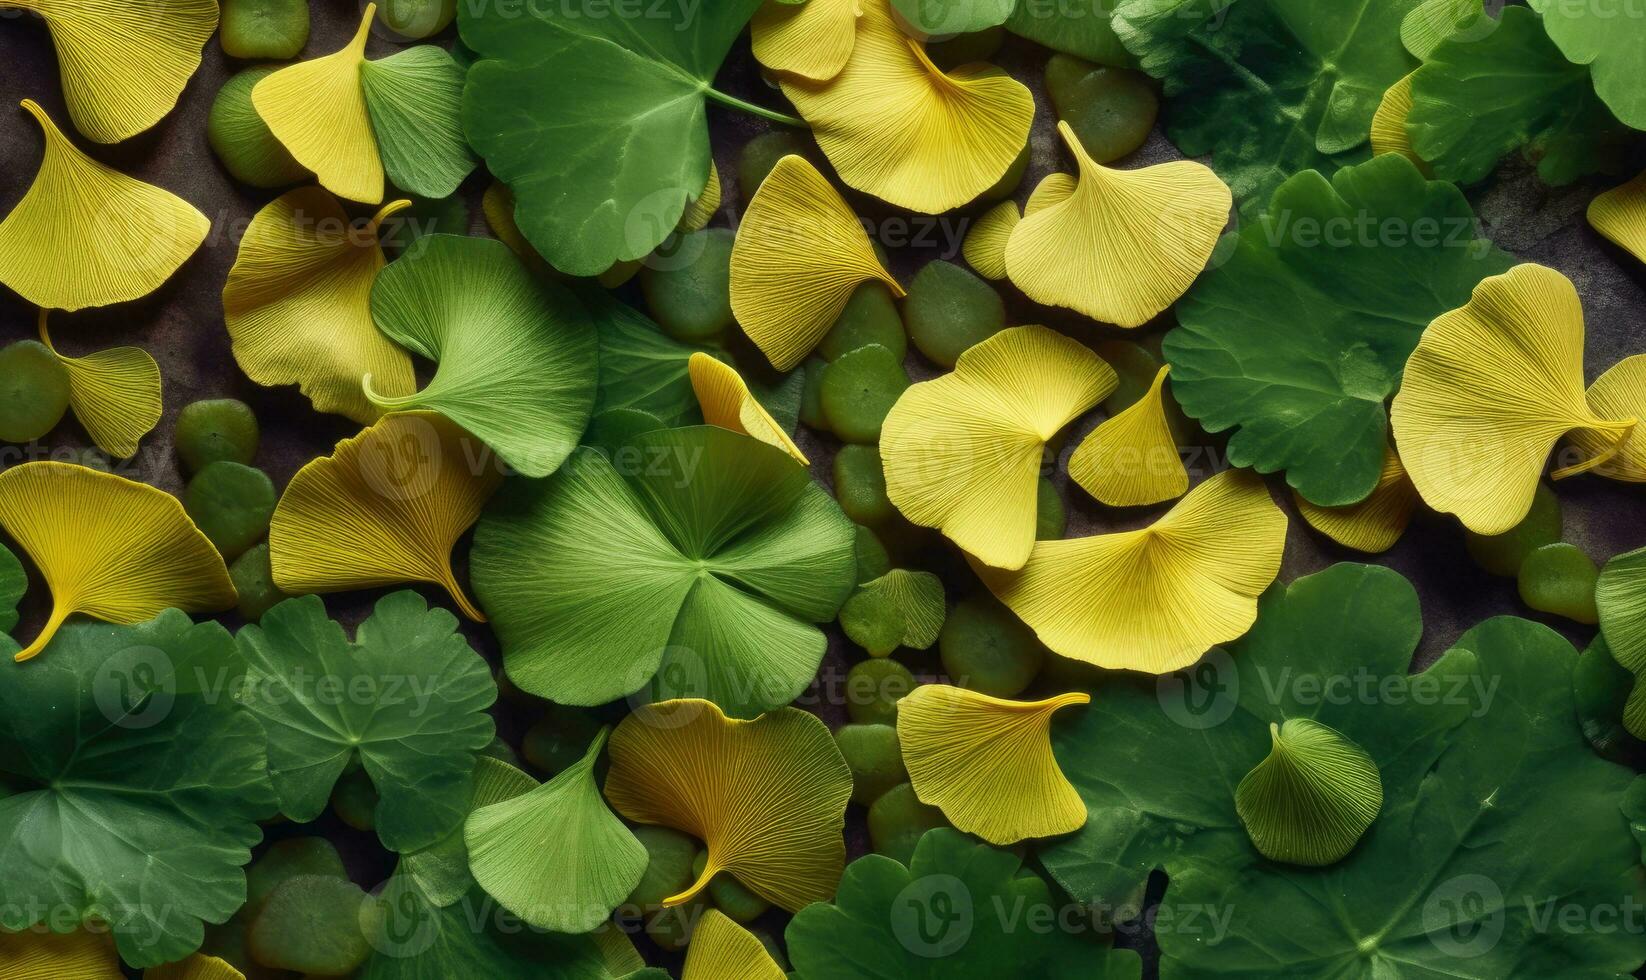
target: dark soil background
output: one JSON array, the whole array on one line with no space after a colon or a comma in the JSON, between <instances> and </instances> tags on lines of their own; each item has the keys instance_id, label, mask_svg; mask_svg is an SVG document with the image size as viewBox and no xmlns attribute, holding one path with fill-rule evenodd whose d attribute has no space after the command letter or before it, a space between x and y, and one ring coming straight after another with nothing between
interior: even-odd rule
<instances>
[{"instance_id":1,"label":"dark soil background","mask_svg":"<svg viewBox=\"0 0 1646 980\"><path fill-rule=\"evenodd\" d=\"M165 415L134 459L117 465L119 473L179 493L185 479L172 449L172 427L179 409L198 398L235 397L251 403L263 425L259 463L281 487L299 467L357 430L346 418L317 414L294 389L261 389L244 377L231 355L219 297L247 221L276 194L236 185L206 144L206 116L219 85L244 65L229 61L213 37L177 109L149 131L113 147L75 140L96 159L181 195L209 216L214 227L206 242L166 285L147 298L113 308L53 315L53 339L69 355L128 344L144 347L160 362L165 382ZM1550 190L1518 161L1510 161L1493 181L1470 192L1488 237L1520 258L1553 266L1575 281L1587 313L1586 369L1590 380L1623 356L1646 351L1646 267L1589 229L1583 211L1601 182ZM1453 518L1422 513L1393 551L1371 559L1328 542L1298 519L1281 480L1269 481L1292 517L1282 577L1284 582L1345 559L1386 563L1411 579L1421 597L1426 629L1414 668L1426 666L1470 626L1494 614L1521 614L1547 622L1583 646L1594 630L1525 609L1512 581L1488 576L1468 560L1460 527ZM53 52L43 25L31 16L6 10L0 20L0 213L8 212L25 191L40 161L38 128L16 104L32 97L72 136ZM1565 537L1598 561L1646 544L1646 515L1638 487L1583 475L1557 485L1565 516ZM1020 204L1045 174L1072 166L1063 152L1039 77L1050 52L1010 36L994 60L1035 91L1038 106L1027 173L1016 194ZM894 271L905 284L927 260L955 260L968 219L979 210L885 225ZM711 126L725 197L714 224L734 227L742 206L735 177L739 148L771 124L709 104ZM313 826L270 828L270 837L319 832L341 842L355 879L369 889L388 877L393 862L370 835L350 830L329 815ZM1011 323L1046 323L1087 341L1159 332L1171 326L1169 313L1147 331L1121 332L1071 314L1037 308L1003 283ZM1118 513L1094 504L1059 471L1073 537L1152 521L1165 507ZM307 58L334 52L354 32L364 4L313 0ZM840 692L846 667L862 656L832 629L830 651L807 707L836 725L845 718ZM757 103L786 108L780 93L763 80L744 39L720 75L719 87ZM0 447L0 468L31 459L64 458L90 442L70 414L41 445ZM35 312L15 294L0 289L0 345L34 336ZM542 701L506 696L496 708L500 734L513 745L542 711ZM328 609L345 624L358 623L384 591L329 596ZM803 429L797 437L819 479L828 484L834 441ZM436 230L487 234L478 199L489 178L477 172L460 191L471 204L469 227ZM1139 166L1180 156L1158 131L1141 150L1117 165ZM45 588L35 575L18 636L31 636L44 618ZM953 596L977 586L951 549L939 561ZM901 214L863 195L847 193L860 215L878 222ZM465 632L490 662L498 663L497 644L487 628L466 623ZM861 808L852 807L847 840L853 857L867 849ZM905 659L918 674L941 671L934 654ZM901 230L932 232L932 242L898 247ZM909 370L917 380L938 372L911 350ZM379 58L401 47L374 35L367 54ZM786 916L773 912L757 923L779 937ZM1080 421L1067 441L1065 456L1099 417ZM678 970L678 956L660 956L640 937L648 955ZM1153 976L1151 939L1121 942L1142 947ZM424 595L451 608L443 594L431 587ZM811 158L830 173L815 146ZM632 285L623 294L640 305ZM454 30L436 40L449 45Z\"/></svg>"}]
</instances>

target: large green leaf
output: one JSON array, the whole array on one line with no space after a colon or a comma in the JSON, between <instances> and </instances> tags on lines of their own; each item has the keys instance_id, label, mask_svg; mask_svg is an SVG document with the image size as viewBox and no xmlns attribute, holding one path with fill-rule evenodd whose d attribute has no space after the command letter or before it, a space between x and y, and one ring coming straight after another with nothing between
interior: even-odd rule
<instances>
[{"instance_id":1,"label":"large green leaf","mask_svg":"<svg viewBox=\"0 0 1646 980\"><path fill-rule=\"evenodd\" d=\"M1596 91L1620 121L1636 129L1646 129L1646 14L1635 0L1530 0L1531 6L1544 15L1546 31L1569 60L1577 64L1590 66Z\"/></svg>"},{"instance_id":2,"label":"large green leaf","mask_svg":"<svg viewBox=\"0 0 1646 980\"><path fill-rule=\"evenodd\" d=\"M1466 303L1476 282L1508 269L1512 259L1477 237L1474 215L1461 193L1451 184L1425 181L1411 162L1398 154L1385 154L1326 179L1314 171L1295 175L1277 190L1267 212L1244 224L1225 263L1204 275L1178 304L1179 327L1166 335L1164 350L1172 371L1172 393L1182 408L1214 433L1238 426L1228 445L1229 461L1265 473L1285 470L1288 482L1306 498L1324 507L1355 503L1371 493L1381 470L1387 427L1385 402L1397 389L1404 365L1423 330L1435 316Z\"/></svg>"},{"instance_id":3,"label":"large green leaf","mask_svg":"<svg viewBox=\"0 0 1646 980\"><path fill-rule=\"evenodd\" d=\"M377 915L373 917L367 936L374 951L358 974L359 980L474 980L613 980L616 975L607 968L596 942L589 936L546 933L526 928L477 888L471 891L460 901L442 908L434 905L407 874L397 873L377 897ZM630 980L669 980L666 970L650 969L627 975Z\"/></svg>"},{"instance_id":4,"label":"large green leaf","mask_svg":"<svg viewBox=\"0 0 1646 980\"><path fill-rule=\"evenodd\" d=\"M1089 708L1054 733L1054 751L1091 811L1086 828L1042 851L1047 867L1078 901L1121 901L1139 891L1152 869L1164 869L1170 880L1160 907L1176 912L1171 930L1159 930L1163 977L1615 977L1646 960L1646 931L1594 926L1642 909L1636 847L1619 808L1633 773L1595 756L1578 727L1571 692L1572 648L1551 629L1504 616L1479 624L1422 674L1405 672L1421 630L1416 593L1397 573L1374 566L1341 564L1265 593L1253 631L1193 669L1155 682L1104 682ZM1385 806L1357 847L1337 865L1309 869L1265 861L1251 846L1235 815L1233 787L1267 753L1268 725L1290 718L1311 718L1355 740L1379 766Z\"/></svg>"},{"instance_id":5,"label":"large green leaf","mask_svg":"<svg viewBox=\"0 0 1646 980\"><path fill-rule=\"evenodd\" d=\"M644 314L611 297L605 290L588 290L578 293L595 316L599 347L599 380L595 413L618 409L639 410L655 416L667 426L693 425L702 422L700 407L687 371L690 354L705 349L681 343L670 338Z\"/></svg>"},{"instance_id":6,"label":"large green leaf","mask_svg":"<svg viewBox=\"0 0 1646 980\"><path fill-rule=\"evenodd\" d=\"M0 889L0 928L21 929L42 921L59 932L99 918L106 921L124 961L138 968L181 959L201 946L204 922L223 922L247 900L244 867L262 834L256 822L273 814L276 801L268 780L263 732L232 697L243 670L230 635L218 624L195 625L174 609L139 627L80 622L64 626L42 658L23 664L11 663L17 645L0 635Z\"/></svg>"},{"instance_id":7,"label":"large green leaf","mask_svg":"<svg viewBox=\"0 0 1646 980\"><path fill-rule=\"evenodd\" d=\"M1431 164L1436 177L1467 184L1487 177L1503 156L1519 148L1537 163L1539 175L1549 184L1565 184L1591 173L1617 170L1629 134L1594 93L1588 69L1567 61L1544 33L1537 14L1525 8L1509 7L1489 33L1467 32L1440 42L1412 78L1412 108L1406 120L1414 151Z\"/></svg>"},{"instance_id":8,"label":"large green leaf","mask_svg":"<svg viewBox=\"0 0 1646 980\"><path fill-rule=\"evenodd\" d=\"M436 374L421 391L394 399L369 395L378 406L393 410L428 409L446 416L495 450L506 463L527 476L539 477L554 472L579 441L595 402L599 349L584 306L564 286L533 275L503 243L492 239L436 234L422 237L378 275L370 297L374 321L387 336L414 353L438 362Z\"/></svg>"},{"instance_id":9,"label":"large green leaf","mask_svg":"<svg viewBox=\"0 0 1646 980\"><path fill-rule=\"evenodd\" d=\"M417 593L407 590L381 598L351 643L316 595L286 600L240 631L237 646L249 666L241 699L261 721L268 737L269 767L283 814L300 823L315 819L324 809L336 782L354 762L362 765L380 796L374 824L385 847L402 852L428 847L450 833L468 813L476 755L493 739L494 725L486 711L497 695L488 665L456 630L457 619L443 609L431 609Z\"/></svg>"},{"instance_id":10,"label":"large green leaf","mask_svg":"<svg viewBox=\"0 0 1646 980\"><path fill-rule=\"evenodd\" d=\"M0 544L0 634L8 634L16 626L19 619L17 607L27 589L27 579L20 562L13 553L4 546Z\"/></svg>"},{"instance_id":11,"label":"large green leaf","mask_svg":"<svg viewBox=\"0 0 1646 980\"><path fill-rule=\"evenodd\" d=\"M469 70L463 105L464 127L471 145L484 157L492 173L514 190L516 224L539 253L558 269L573 275L594 276L617 262L643 258L675 228L689 200L704 190L710 166L705 98L736 103L711 87L718 67L762 0L718 0L712 3L649 4L644 16L589 16L562 4L460 4L459 21L463 41L481 57Z\"/></svg>"},{"instance_id":12,"label":"large green leaf","mask_svg":"<svg viewBox=\"0 0 1646 980\"><path fill-rule=\"evenodd\" d=\"M1055 980L1136 980L1141 974L1141 961L1135 951L1110 949L1092 934L1081 935L1069 928L1067 919L1049 928L1042 925L1059 910L1045 881L1034 873L1019 876L1020 858L1011 852L990 847L947 827L925 832L908 867L884 855L869 854L846 867L834 903L815 903L799 911L786 929L789 951L798 980L997 980L1008 977L1034 977Z\"/></svg>"},{"instance_id":13,"label":"large green leaf","mask_svg":"<svg viewBox=\"0 0 1646 980\"><path fill-rule=\"evenodd\" d=\"M1211 165L1230 187L1245 213L1260 209L1272 190L1293 173L1312 168L1326 173L1364 158L1372 119L1384 91L1416 66L1398 37L1401 21L1421 0L1152 0L1118 0L1113 19L1114 31L1150 74L1163 79L1167 99L1164 116L1167 134L1187 156L1211 155Z\"/></svg>"},{"instance_id":14,"label":"large green leaf","mask_svg":"<svg viewBox=\"0 0 1646 980\"><path fill-rule=\"evenodd\" d=\"M1137 61L1120 41L1111 24L1111 15L1118 0L1019 0L1005 26L1008 31L1053 49L1104 65L1131 68Z\"/></svg>"},{"instance_id":15,"label":"large green leaf","mask_svg":"<svg viewBox=\"0 0 1646 980\"><path fill-rule=\"evenodd\" d=\"M421 197L442 198L452 194L479 162L464 139L460 115L465 72L446 50L432 45L419 45L378 60L367 60L360 68L361 82L372 127L386 175L398 188Z\"/></svg>"},{"instance_id":16,"label":"large green leaf","mask_svg":"<svg viewBox=\"0 0 1646 980\"><path fill-rule=\"evenodd\" d=\"M600 704L640 691L656 678L652 693L662 697L705 696L736 717L750 717L793 700L810 681L824 653L826 638L813 624L832 620L855 582L854 527L831 498L783 450L726 429L701 426L642 433L610 454L581 448L557 474L544 481L510 480L488 506L476 529L470 567L474 589L500 640L509 677L523 690L574 706Z\"/></svg>"}]
</instances>

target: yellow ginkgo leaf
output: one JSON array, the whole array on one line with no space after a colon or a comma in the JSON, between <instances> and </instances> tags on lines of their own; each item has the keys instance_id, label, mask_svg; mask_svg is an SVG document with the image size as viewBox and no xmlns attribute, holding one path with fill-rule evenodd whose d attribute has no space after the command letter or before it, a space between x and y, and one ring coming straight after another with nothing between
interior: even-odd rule
<instances>
[{"instance_id":1,"label":"yellow ginkgo leaf","mask_svg":"<svg viewBox=\"0 0 1646 980\"><path fill-rule=\"evenodd\" d=\"M903 209L938 214L968 203L998 182L1026 145L1035 109L1029 90L996 67L975 62L946 74L930 61L923 42L908 35L896 24L888 0L860 0L861 11L851 53L843 69L829 81L819 82L788 76L780 78L781 88L809 124L818 143L845 183Z\"/></svg>"},{"instance_id":2,"label":"yellow ginkgo leaf","mask_svg":"<svg viewBox=\"0 0 1646 980\"><path fill-rule=\"evenodd\" d=\"M1430 171L1427 163L1416 154L1406 127L1406 121L1413 107L1412 74L1407 74L1386 90L1372 119L1370 131L1370 145L1374 154L1395 153L1405 156L1427 175Z\"/></svg>"},{"instance_id":3,"label":"yellow ginkgo leaf","mask_svg":"<svg viewBox=\"0 0 1646 980\"><path fill-rule=\"evenodd\" d=\"M1202 164L1182 160L1129 171L1107 168L1090 159L1066 121L1058 127L1078 164L1078 181L1067 196L1027 211L1012 233L1005 256L1011 281L1035 302L1069 308L1101 321L1132 328L1146 323L1180 297L1206 265L1227 221L1232 198L1227 186Z\"/></svg>"},{"instance_id":4,"label":"yellow ginkgo leaf","mask_svg":"<svg viewBox=\"0 0 1646 980\"><path fill-rule=\"evenodd\" d=\"M709 176L703 192L687 206L677 225L677 230L684 232L696 231L706 227L720 206L722 199L722 189L717 164L711 159Z\"/></svg>"},{"instance_id":5,"label":"yellow ginkgo leaf","mask_svg":"<svg viewBox=\"0 0 1646 980\"><path fill-rule=\"evenodd\" d=\"M995 205L976 220L965 236L962 248L963 256L978 274L989 280L1003 280L1007 274L1005 255L1006 246L1012 231L1022 218L1017 205L1013 200L1006 200Z\"/></svg>"},{"instance_id":6,"label":"yellow ginkgo leaf","mask_svg":"<svg viewBox=\"0 0 1646 980\"><path fill-rule=\"evenodd\" d=\"M692 935L682 973L682 980L784 980L786 973L773 959L761 940L717 909L709 908L700 918Z\"/></svg>"},{"instance_id":7,"label":"yellow ginkgo leaf","mask_svg":"<svg viewBox=\"0 0 1646 980\"><path fill-rule=\"evenodd\" d=\"M1646 355L1635 355L1619 361L1601 375L1587 390L1586 400L1591 410L1602 418L1619 419L1646 417ZM1637 428L1629 432L1618 446L1615 456L1592 468L1596 475L1627 482L1646 482L1646 433ZM1568 440L1587 457L1602 456L1610 450L1610 434L1589 429L1576 429L1568 434Z\"/></svg>"},{"instance_id":8,"label":"yellow ginkgo leaf","mask_svg":"<svg viewBox=\"0 0 1646 980\"><path fill-rule=\"evenodd\" d=\"M1405 368L1402 384L1392 403L1391 422L1401 460L1423 500L1437 511L1455 514L1467 528L1481 535L1508 531L1527 514L1550 450L1561 436L1576 429L1592 429L1592 456L1551 473L1555 480L1588 470L1614 456L1635 424L1635 417L1607 418L1598 415L1585 400L1582 358L1584 339L1583 311L1575 287L1559 272L1534 264L1522 264L1477 284L1467 305L1440 315L1425 329Z\"/></svg>"},{"instance_id":9,"label":"yellow ginkgo leaf","mask_svg":"<svg viewBox=\"0 0 1646 980\"><path fill-rule=\"evenodd\" d=\"M1632 180L1598 195L1592 200L1587 210L1587 220L1595 230L1646 263L1646 170Z\"/></svg>"},{"instance_id":10,"label":"yellow ginkgo leaf","mask_svg":"<svg viewBox=\"0 0 1646 980\"><path fill-rule=\"evenodd\" d=\"M252 90L252 104L275 137L300 164L314 173L320 185L343 198L368 204L381 203L384 195L384 171L361 80L361 68L365 61L365 48L376 6L368 3L354 36L343 48L332 54L290 65L265 76Z\"/></svg>"},{"instance_id":11,"label":"yellow ginkgo leaf","mask_svg":"<svg viewBox=\"0 0 1646 980\"><path fill-rule=\"evenodd\" d=\"M897 298L905 292L882 266L860 221L834 187L805 158L790 154L780 160L759 187L736 233L730 264L730 301L738 323L778 370L789 371L801 362L835 323L856 288L865 281L883 281Z\"/></svg>"},{"instance_id":12,"label":"yellow ginkgo leaf","mask_svg":"<svg viewBox=\"0 0 1646 980\"><path fill-rule=\"evenodd\" d=\"M1261 480L1247 471L1228 470L1203 481L1154 524L1137 530L1036 543L1028 562L1017 572L971 563L990 590L1030 626L1054 653L1107 668L1166 673L1194 663L1210 646L1242 636L1256 618L1257 598L1279 572L1288 521Z\"/></svg>"},{"instance_id":13,"label":"yellow ginkgo leaf","mask_svg":"<svg viewBox=\"0 0 1646 980\"><path fill-rule=\"evenodd\" d=\"M112 348L81 357L66 357L57 351L50 338L47 326L48 311L41 309L38 324L41 341L62 364L68 375L70 405L74 413L99 448L115 457L126 458L136 454L140 440L156 426L162 414L162 379L158 365L147 352L135 347Z\"/></svg>"},{"instance_id":14,"label":"yellow ginkgo leaf","mask_svg":"<svg viewBox=\"0 0 1646 980\"><path fill-rule=\"evenodd\" d=\"M638 707L619 724L607 745L611 766L605 785L606 796L619 813L633 822L667 825L703 840L708 856L700 876L685 892L664 899L665 908L683 904L700 893L717 873L728 871L750 890L790 912L833 895L845 862L844 819L853 778L828 729L817 717L788 706L750 720L728 719L712 701L679 699Z\"/></svg>"},{"instance_id":15,"label":"yellow ginkgo leaf","mask_svg":"<svg viewBox=\"0 0 1646 980\"><path fill-rule=\"evenodd\" d=\"M42 461L18 465L0 473L0 527L28 553L50 589L53 606L46 624L36 639L15 656L18 661L30 660L44 649L70 614L79 613L109 622L129 625L144 622L171 607L190 612L214 612L233 607L238 597L220 553L196 527L175 497L153 487L79 465Z\"/></svg>"},{"instance_id":16,"label":"yellow ginkgo leaf","mask_svg":"<svg viewBox=\"0 0 1646 980\"><path fill-rule=\"evenodd\" d=\"M143 980L245 980L244 975L236 968L220 958L200 953L196 953L179 962L150 968L144 971Z\"/></svg>"},{"instance_id":17,"label":"yellow ginkgo leaf","mask_svg":"<svg viewBox=\"0 0 1646 980\"><path fill-rule=\"evenodd\" d=\"M187 202L165 190L128 177L86 156L56 127L38 104L26 98L21 104L38 122L44 135L44 154L32 185L0 225L0 281L37 307L70 311L134 300L156 290L197 250L211 228L207 217Z\"/></svg>"},{"instance_id":18,"label":"yellow ginkgo leaf","mask_svg":"<svg viewBox=\"0 0 1646 980\"><path fill-rule=\"evenodd\" d=\"M863 0L810 0L800 3L766 0L751 21L752 47L756 59L767 68L815 82L828 82L841 72L852 54Z\"/></svg>"},{"instance_id":19,"label":"yellow ginkgo leaf","mask_svg":"<svg viewBox=\"0 0 1646 980\"><path fill-rule=\"evenodd\" d=\"M481 509L501 480L500 467L479 442L442 416L426 412L391 413L360 434L337 443L332 455L310 461L291 479L275 509L268 538L274 583L288 594L335 592L422 581L444 587L464 614L477 622L485 619L457 582L451 564L451 551L458 538L477 520Z\"/></svg>"},{"instance_id":20,"label":"yellow ginkgo leaf","mask_svg":"<svg viewBox=\"0 0 1646 980\"><path fill-rule=\"evenodd\" d=\"M1110 506L1134 506L1152 504L1179 497L1188 490L1188 475L1167 421L1163 387L1170 367L1162 365L1148 390L1138 400L1102 423L1083 440L1069 461L1070 476L1098 501Z\"/></svg>"},{"instance_id":21,"label":"yellow ginkgo leaf","mask_svg":"<svg viewBox=\"0 0 1646 980\"><path fill-rule=\"evenodd\" d=\"M125 0L14 0L9 5L39 13L50 30L58 58L65 99L76 129L99 143L115 143L148 129L175 106L183 89L202 61L202 48L219 24L217 0L153 0L141 4Z\"/></svg>"},{"instance_id":22,"label":"yellow ginkgo leaf","mask_svg":"<svg viewBox=\"0 0 1646 980\"><path fill-rule=\"evenodd\" d=\"M953 373L908 387L884 420L880 445L889 500L914 524L936 528L983 564L1005 568L1021 568L1034 545L1037 507L1037 482L1046 441L1112 391L1118 383L1114 371L1090 349L1041 325L1006 329L960 354Z\"/></svg>"},{"instance_id":23,"label":"yellow ginkgo leaf","mask_svg":"<svg viewBox=\"0 0 1646 980\"><path fill-rule=\"evenodd\" d=\"M31 929L18 932L0 931L0 962L5 980L124 980L109 933L92 933L82 930L62 934Z\"/></svg>"},{"instance_id":24,"label":"yellow ginkgo leaf","mask_svg":"<svg viewBox=\"0 0 1646 980\"><path fill-rule=\"evenodd\" d=\"M735 369L707 353L693 352L688 361L689 376L706 424L745 434L784 450L803 466L809 465L809 461L783 428L752 395L743 379Z\"/></svg>"},{"instance_id":25,"label":"yellow ginkgo leaf","mask_svg":"<svg viewBox=\"0 0 1646 980\"><path fill-rule=\"evenodd\" d=\"M223 292L224 317L237 363L253 381L266 386L297 384L318 411L340 414L365 425L382 414L364 395L361 378L370 373L375 392L386 397L410 395L417 389L410 354L383 335L374 324L370 308L371 289L385 261L376 231L382 221L411 204L403 199L385 206L365 227L354 226L335 198L319 187L307 187L288 192L262 208L248 226Z\"/></svg>"},{"instance_id":26,"label":"yellow ginkgo leaf","mask_svg":"<svg viewBox=\"0 0 1646 980\"><path fill-rule=\"evenodd\" d=\"M1083 826L1087 818L1087 806L1060 770L1051 748L1049 728L1053 712L1065 707L1090 703L1090 695L1078 691L1034 703L1008 700L949 685L929 684L918 686L898 702L897 735L913 788L920 802L937 806L956 828L998 845L1071 832Z\"/></svg>"},{"instance_id":27,"label":"yellow ginkgo leaf","mask_svg":"<svg viewBox=\"0 0 1646 980\"><path fill-rule=\"evenodd\" d=\"M1385 552L1398 541L1406 528L1418 502L1417 492L1393 448L1386 446L1382 471L1370 495L1358 503L1341 507L1320 507L1293 491L1293 499L1301 515L1309 525L1341 545L1368 553Z\"/></svg>"}]
</instances>

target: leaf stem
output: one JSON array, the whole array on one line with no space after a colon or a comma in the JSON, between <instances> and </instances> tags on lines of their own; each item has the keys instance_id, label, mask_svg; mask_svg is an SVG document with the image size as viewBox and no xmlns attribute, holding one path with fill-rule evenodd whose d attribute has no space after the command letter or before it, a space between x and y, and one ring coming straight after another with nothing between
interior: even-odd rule
<instances>
[{"instance_id":1,"label":"leaf stem","mask_svg":"<svg viewBox=\"0 0 1646 980\"><path fill-rule=\"evenodd\" d=\"M797 117L765 108L724 93L712 87L704 88L705 96L726 106L776 122L799 128L810 128L804 120Z\"/></svg>"}]
</instances>

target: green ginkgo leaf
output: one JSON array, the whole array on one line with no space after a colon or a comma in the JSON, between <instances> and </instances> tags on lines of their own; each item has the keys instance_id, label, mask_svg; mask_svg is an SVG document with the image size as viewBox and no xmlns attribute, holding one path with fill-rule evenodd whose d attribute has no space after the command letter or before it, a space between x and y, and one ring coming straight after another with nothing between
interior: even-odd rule
<instances>
[{"instance_id":1,"label":"green ginkgo leaf","mask_svg":"<svg viewBox=\"0 0 1646 980\"><path fill-rule=\"evenodd\" d=\"M460 113L465 73L448 52L433 45L420 45L379 60L366 60L360 67L360 78L371 123L386 176L400 189L426 198L443 198L451 194L479 163L463 136Z\"/></svg>"},{"instance_id":2,"label":"green ginkgo leaf","mask_svg":"<svg viewBox=\"0 0 1646 980\"><path fill-rule=\"evenodd\" d=\"M462 899L476 885L470 870L464 824L459 824L448 835L429 847L403 854L398 872L413 879L421 892L435 907L444 908ZM526 794L537 787L537 781L511 764L485 755L476 759L469 813Z\"/></svg>"},{"instance_id":3,"label":"green ginkgo leaf","mask_svg":"<svg viewBox=\"0 0 1646 980\"><path fill-rule=\"evenodd\" d=\"M1440 41L1411 78L1412 107L1405 123L1415 153L1431 164L1435 177L1469 184L1487 177L1506 154L1518 149L1537 164L1538 173L1547 184L1562 185L1594 172L1616 172L1631 136L1595 94L1588 68L1568 62L1547 36L1537 14L1523 7L1504 8L1500 20Z\"/></svg>"},{"instance_id":4,"label":"green ginkgo leaf","mask_svg":"<svg viewBox=\"0 0 1646 980\"><path fill-rule=\"evenodd\" d=\"M1336 862L1351 850L1375 818L1382 804L1382 788L1377 767L1365 750L1332 728L1307 718L1293 718L1269 726L1272 745L1268 756L1243 777L1235 792L1236 810L1258 852L1273 860L1308 866L1321 866Z\"/></svg>"},{"instance_id":5,"label":"green ginkgo leaf","mask_svg":"<svg viewBox=\"0 0 1646 980\"><path fill-rule=\"evenodd\" d=\"M16 626L19 619L17 607L27 588L27 579L20 562L4 545L0 545L0 634L7 634Z\"/></svg>"},{"instance_id":6,"label":"green ginkgo leaf","mask_svg":"<svg viewBox=\"0 0 1646 980\"><path fill-rule=\"evenodd\" d=\"M1284 470L1289 484L1313 504L1330 507L1358 503L1372 492L1382 472L1388 425L1385 402L1397 390L1407 358L1432 318L1466 303L1479 280L1508 270L1512 259L1477 235L1475 217L1465 197L1451 184L1425 180L1410 160L1392 152L1338 171L1329 180L1314 171L1296 174L1277 189L1267 212L1244 224L1236 240L1224 239L1227 261L1202 276L1176 307L1180 326L1166 335L1164 346L1175 401L1211 433L1238 427L1228 444L1229 463L1267 473Z\"/></svg>"},{"instance_id":7,"label":"green ginkgo leaf","mask_svg":"<svg viewBox=\"0 0 1646 980\"><path fill-rule=\"evenodd\" d=\"M709 350L672 340L647 316L614 298L606 290L586 290L578 294L595 318L599 350L599 376L595 413L617 410L637 410L656 417L666 426L696 425L703 421L698 401L687 371L691 354Z\"/></svg>"},{"instance_id":8,"label":"green ginkgo leaf","mask_svg":"<svg viewBox=\"0 0 1646 980\"><path fill-rule=\"evenodd\" d=\"M380 599L351 644L341 626L327 618L323 602L314 595L283 601L237 634L238 651L247 663L246 684L239 698L261 722L268 738L269 770L284 814L299 823L315 819L325 808L336 782L355 763L361 764L380 798L374 821L379 838L391 851L410 852L434 845L461 823L469 807L476 756L491 742L496 729L486 710L497 696L490 669L457 630L457 619L444 609L431 609L417 593L403 590Z\"/></svg>"},{"instance_id":9,"label":"green ginkgo leaf","mask_svg":"<svg viewBox=\"0 0 1646 980\"><path fill-rule=\"evenodd\" d=\"M1617 664L1634 676L1634 683L1623 709L1623 722L1628 731L1637 738L1646 738L1646 685L1640 682L1646 674L1646 547L1615 556L1606 563L1596 584L1595 601L1599 619L1600 632Z\"/></svg>"},{"instance_id":10,"label":"green ginkgo leaf","mask_svg":"<svg viewBox=\"0 0 1646 980\"><path fill-rule=\"evenodd\" d=\"M439 363L434 376L422 390L402 397L378 396L367 379L366 392L375 405L389 411L426 410L440 413L494 449L515 471L537 478L553 472L577 444L594 406L598 356L596 337L584 307L565 286L533 276L507 247L497 240L437 234L419 238L406 253L380 273L372 291L372 315L380 331L407 349Z\"/></svg>"},{"instance_id":11,"label":"green ginkgo leaf","mask_svg":"<svg viewBox=\"0 0 1646 980\"><path fill-rule=\"evenodd\" d=\"M648 851L606 804L593 769L610 731L603 727L580 760L529 792L474 810L466 821L465 838L474 879L506 908L534 927L565 933L586 933L603 923L638 884L648 865Z\"/></svg>"},{"instance_id":12,"label":"green ginkgo leaf","mask_svg":"<svg viewBox=\"0 0 1646 980\"><path fill-rule=\"evenodd\" d=\"M945 620L945 594L941 579L931 572L894 569L884 575L862 584L841 609L840 621L849 638L876 656L883 656L900 646L923 650L929 648L937 639Z\"/></svg>"},{"instance_id":13,"label":"green ginkgo leaf","mask_svg":"<svg viewBox=\"0 0 1646 980\"><path fill-rule=\"evenodd\" d=\"M926 35L951 35L983 31L1003 24L1013 13L1018 0L890 0L892 7L916 30Z\"/></svg>"},{"instance_id":14,"label":"green ginkgo leaf","mask_svg":"<svg viewBox=\"0 0 1646 980\"><path fill-rule=\"evenodd\" d=\"M656 678L655 697L705 697L736 717L750 717L792 701L812 679L827 644L816 624L833 619L855 583L854 527L834 502L785 451L727 429L700 426L643 432L610 453L581 448L548 480L511 479L491 502L477 527L470 564L473 586L499 637L508 675L521 689L561 703L594 706L640 691Z\"/></svg>"},{"instance_id":15,"label":"green ginkgo leaf","mask_svg":"<svg viewBox=\"0 0 1646 980\"><path fill-rule=\"evenodd\" d=\"M464 89L463 120L469 142L485 158L491 172L513 190L518 228L546 261L570 275L595 276L619 262L644 258L675 229L691 200L704 192L710 169L706 100L799 124L720 92L712 86L718 67L763 0L719 0L713 3L650 4L642 16L588 16L559 4L460 4L459 23L463 41L478 54Z\"/></svg>"}]
</instances>

